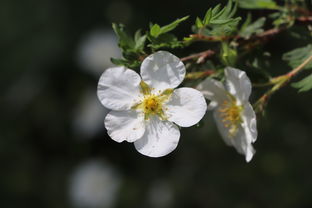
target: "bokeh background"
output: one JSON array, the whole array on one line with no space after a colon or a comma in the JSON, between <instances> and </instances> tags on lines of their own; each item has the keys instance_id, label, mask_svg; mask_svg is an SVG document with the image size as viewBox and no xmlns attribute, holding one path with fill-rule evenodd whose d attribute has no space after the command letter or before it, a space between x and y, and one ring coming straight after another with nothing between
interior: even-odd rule
<instances>
[{"instance_id":1,"label":"bokeh background","mask_svg":"<svg viewBox=\"0 0 312 208\"><path fill-rule=\"evenodd\" d=\"M176 33L181 36L189 34L191 25L196 16L203 16L207 9L219 2L202 0L182 1L104 0L30 0L24 1L0 0L0 41L1 49L0 70L1 102L0 115L0 207L17 208L23 207L42 208L119 208L224 207L243 208L282 207L312 207L312 176L312 123L311 92L298 94L294 88L286 87L273 96L267 109L265 117L260 118L258 127L259 135L255 147L257 152L253 160L247 165L243 156L236 153L235 149L226 146L219 135L210 113L206 115L202 125L183 129L181 139L177 149L168 156L156 159L145 157L136 152L132 144L126 143L118 144L108 137L104 128L103 121L106 112L97 99L96 94L97 82L102 72L111 65L109 57L120 57L117 40L111 28L111 22L120 22L126 24L130 33L142 27L145 31L150 21L163 25L186 15L191 15L191 19L177 28ZM292 40L288 33L284 33L264 47L272 53L271 60L273 64L270 69L272 74L284 73L290 68L280 60L282 53L307 44L307 40ZM257 15L263 15L262 11L256 11Z\"/></svg>"}]
</instances>

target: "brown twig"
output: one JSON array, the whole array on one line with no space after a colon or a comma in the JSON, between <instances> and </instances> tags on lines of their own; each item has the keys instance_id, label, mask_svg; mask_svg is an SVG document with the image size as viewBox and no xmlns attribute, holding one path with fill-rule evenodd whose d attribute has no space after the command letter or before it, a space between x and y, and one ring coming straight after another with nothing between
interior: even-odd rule
<instances>
[{"instance_id":1,"label":"brown twig","mask_svg":"<svg viewBox=\"0 0 312 208\"><path fill-rule=\"evenodd\" d=\"M204 51L199 53L194 54L181 58L181 61L185 62L190 60L197 59L196 63L201 64L199 63L204 63L205 59L206 59L214 55L215 53L215 51L209 49L209 50Z\"/></svg>"},{"instance_id":2,"label":"brown twig","mask_svg":"<svg viewBox=\"0 0 312 208\"><path fill-rule=\"evenodd\" d=\"M311 22L312 24L312 16L301 16L295 19L300 22L305 23Z\"/></svg>"},{"instance_id":3,"label":"brown twig","mask_svg":"<svg viewBox=\"0 0 312 208\"><path fill-rule=\"evenodd\" d=\"M285 30L287 28L282 27L280 28L273 28L265 31L259 34L255 35L256 38L264 38L268 37L273 36Z\"/></svg>"},{"instance_id":4,"label":"brown twig","mask_svg":"<svg viewBox=\"0 0 312 208\"><path fill-rule=\"evenodd\" d=\"M190 72L186 74L185 79L189 80L202 78L207 77L215 73L216 71L211 69L207 69L209 70L206 70L198 72Z\"/></svg>"},{"instance_id":5,"label":"brown twig","mask_svg":"<svg viewBox=\"0 0 312 208\"><path fill-rule=\"evenodd\" d=\"M292 78L304 69L305 66L311 61L312 61L312 55L309 57L302 63L291 71L284 75L278 76L271 79L271 83L273 84L273 87L263 94L254 105L254 107L256 110L256 112L263 112L264 108L266 105L269 99L276 91L280 89L288 83L289 83Z\"/></svg>"}]
</instances>

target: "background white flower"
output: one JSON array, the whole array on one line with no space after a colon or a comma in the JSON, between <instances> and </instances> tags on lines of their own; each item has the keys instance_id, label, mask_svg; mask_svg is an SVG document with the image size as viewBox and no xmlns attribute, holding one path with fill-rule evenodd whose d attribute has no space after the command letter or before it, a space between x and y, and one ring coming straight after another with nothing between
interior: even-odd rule
<instances>
[{"instance_id":1,"label":"background white flower","mask_svg":"<svg viewBox=\"0 0 312 208\"><path fill-rule=\"evenodd\" d=\"M99 160L91 160L82 164L74 171L70 180L69 189L69 193L71 204L76 208L106 208L113 207L115 201L118 196L119 190L121 185L122 179L119 173L108 162Z\"/></svg>"},{"instance_id":2,"label":"background white flower","mask_svg":"<svg viewBox=\"0 0 312 208\"><path fill-rule=\"evenodd\" d=\"M185 66L177 57L168 52L163 51L159 51L147 57L143 62L141 66L140 76L132 70L122 67L108 68L102 75L99 81L98 88L98 97L102 104L107 108L113 110L108 113L105 119L105 126L110 137L117 142L127 141L134 142L135 147L141 154L152 157L160 157L168 154L176 148L180 137L180 132L177 126L186 127L192 126L200 121L205 114L207 106L203 95L197 90L190 88L181 88L174 90L183 80L185 76Z\"/></svg>"},{"instance_id":3,"label":"background white flower","mask_svg":"<svg viewBox=\"0 0 312 208\"><path fill-rule=\"evenodd\" d=\"M81 100L78 105L73 114L72 127L77 139L85 140L92 139L102 130L103 130L102 123L103 115L106 115L109 111L101 105L96 99L96 94L94 93L94 89L87 89L82 96Z\"/></svg>"},{"instance_id":4,"label":"background white flower","mask_svg":"<svg viewBox=\"0 0 312 208\"><path fill-rule=\"evenodd\" d=\"M255 151L252 145L256 140L257 136L256 117L254 110L248 100L251 93L251 83L245 72L228 66L225 70L225 88L221 82L208 78L198 85L197 89L201 91L207 99L212 100L208 107L210 110L214 110L214 116L220 133L226 144L229 145L234 146L239 153L244 154L247 162L251 160L255 152Z\"/></svg>"},{"instance_id":5,"label":"background white flower","mask_svg":"<svg viewBox=\"0 0 312 208\"><path fill-rule=\"evenodd\" d=\"M112 57L115 58L121 57L120 48L119 50L117 38L112 29L97 29L86 35L86 36L79 45L78 49L77 60L80 66L85 70L96 76L98 76L102 73L104 69L113 66L110 60Z\"/></svg>"}]
</instances>

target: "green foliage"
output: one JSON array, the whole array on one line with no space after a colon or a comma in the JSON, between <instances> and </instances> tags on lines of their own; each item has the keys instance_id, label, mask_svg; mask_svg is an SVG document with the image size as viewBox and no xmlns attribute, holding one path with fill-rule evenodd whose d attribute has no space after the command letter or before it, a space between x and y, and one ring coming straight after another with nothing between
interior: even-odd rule
<instances>
[{"instance_id":1,"label":"green foliage","mask_svg":"<svg viewBox=\"0 0 312 208\"><path fill-rule=\"evenodd\" d=\"M134 38L135 46L134 44L134 49L135 51L140 53L144 53L144 48L147 36L148 35L143 35L141 34L141 30L138 30L135 34Z\"/></svg>"},{"instance_id":2,"label":"green foliage","mask_svg":"<svg viewBox=\"0 0 312 208\"><path fill-rule=\"evenodd\" d=\"M279 6L274 1L270 0L239 0L239 6L240 8L249 9L271 9L276 10L274 9L279 9Z\"/></svg>"},{"instance_id":3,"label":"green foliage","mask_svg":"<svg viewBox=\"0 0 312 208\"><path fill-rule=\"evenodd\" d=\"M171 23L167 25L161 27L157 24L152 25L150 26L150 30L148 35L148 39L151 43L147 46L155 50L157 50L161 48L171 48L171 49L183 47L183 43L180 41L178 39L175 35L167 32L169 32L173 30L182 22L186 20L190 16L185 16L185 17L178 19Z\"/></svg>"},{"instance_id":4,"label":"green foliage","mask_svg":"<svg viewBox=\"0 0 312 208\"><path fill-rule=\"evenodd\" d=\"M141 34L141 30L138 30L135 34L134 38L130 37L125 31L125 28L123 24L117 24L113 23L112 25L113 29L118 37L119 39L118 45L122 50L122 54L124 59L117 59L111 58L112 63L116 64L117 65L124 65L131 68L135 68L139 66L140 62L138 60L141 55L145 54L144 49L147 36Z\"/></svg>"},{"instance_id":5,"label":"green foliage","mask_svg":"<svg viewBox=\"0 0 312 208\"><path fill-rule=\"evenodd\" d=\"M238 24L241 19L240 17L233 18L237 10L237 3L236 1L234 5L232 0L230 0L227 4L223 9L221 9L221 5L219 4L213 8L208 9L202 21L198 16L195 23L196 31L196 32L211 36L228 35L234 31L235 31Z\"/></svg>"},{"instance_id":6,"label":"green foliage","mask_svg":"<svg viewBox=\"0 0 312 208\"><path fill-rule=\"evenodd\" d=\"M189 16L185 16L185 17L178 19L171 23L162 27L161 27L157 24L152 25L150 29L150 35L155 38L159 37L159 35L167 33L171 31L177 27L180 23L188 19Z\"/></svg>"},{"instance_id":7,"label":"green foliage","mask_svg":"<svg viewBox=\"0 0 312 208\"><path fill-rule=\"evenodd\" d=\"M246 39L249 39L251 35L255 34L259 34L263 32L264 31L262 27L264 26L266 19L265 17L262 17L255 21L251 23L251 16L249 13L246 20L241 27L240 31L239 32L239 36L240 36Z\"/></svg>"},{"instance_id":8,"label":"green foliage","mask_svg":"<svg viewBox=\"0 0 312 208\"><path fill-rule=\"evenodd\" d=\"M270 15L269 16L272 20L273 18L273 25L277 27L280 27L282 25L286 25L288 27L292 26L294 23L295 18L289 18L293 16L292 15L290 11L286 9L285 9L278 12L273 13Z\"/></svg>"},{"instance_id":9,"label":"green foliage","mask_svg":"<svg viewBox=\"0 0 312 208\"><path fill-rule=\"evenodd\" d=\"M310 74L310 75L298 82L292 84L292 87L300 89L299 90L299 92L303 92L308 91L312 89L312 74Z\"/></svg>"},{"instance_id":10,"label":"green foliage","mask_svg":"<svg viewBox=\"0 0 312 208\"><path fill-rule=\"evenodd\" d=\"M282 58L283 60L287 61L289 65L293 68L297 67L298 66L302 63L308 58L312 55L312 44L310 44L304 47L298 48L284 54ZM304 66L304 69L312 69L312 62L311 62Z\"/></svg>"},{"instance_id":11,"label":"green foliage","mask_svg":"<svg viewBox=\"0 0 312 208\"><path fill-rule=\"evenodd\" d=\"M161 48L169 48L173 49L176 48L180 48L184 46L184 44L180 41L179 41L175 35L168 33L160 35L158 38L150 38L151 42L148 46L154 50L157 50Z\"/></svg>"},{"instance_id":12,"label":"green foliage","mask_svg":"<svg viewBox=\"0 0 312 208\"><path fill-rule=\"evenodd\" d=\"M131 50L134 48L135 44L134 40L125 32L125 28L123 24L117 24L113 23L112 26L113 29L117 36L118 36L119 40L118 44L120 48L126 51Z\"/></svg>"},{"instance_id":13,"label":"green foliage","mask_svg":"<svg viewBox=\"0 0 312 208\"><path fill-rule=\"evenodd\" d=\"M229 45L228 43L224 42L222 42L221 47L220 55L221 61L224 65L229 66L235 66L237 59L237 50Z\"/></svg>"}]
</instances>

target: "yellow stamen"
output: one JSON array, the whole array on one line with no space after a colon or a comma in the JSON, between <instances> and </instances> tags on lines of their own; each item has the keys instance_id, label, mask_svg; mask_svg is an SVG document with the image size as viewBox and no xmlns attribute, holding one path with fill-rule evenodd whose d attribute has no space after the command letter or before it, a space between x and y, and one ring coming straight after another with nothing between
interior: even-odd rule
<instances>
[{"instance_id":1,"label":"yellow stamen","mask_svg":"<svg viewBox=\"0 0 312 208\"><path fill-rule=\"evenodd\" d=\"M241 113L243 109L243 106L239 105L237 105L236 99L233 97L231 97L230 100L227 100L223 102L220 106L219 110L218 110L222 119L223 125L227 128L229 129L229 136L231 137L235 136L238 130L239 124L243 123L242 122Z\"/></svg>"},{"instance_id":2,"label":"yellow stamen","mask_svg":"<svg viewBox=\"0 0 312 208\"><path fill-rule=\"evenodd\" d=\"M144 96L143 100L139 103L133 106L132 109L140 109L144 112L146 121L152 115L158 115L162 120L166 120L166 118L163 111L163 104L171 95L173 91L173 89L168 89L164 90L161 94L157 95L151 93L152 89L145 82L141 81L140 85L141 87L141 91Z\"/></svg>"}]
</instances>

